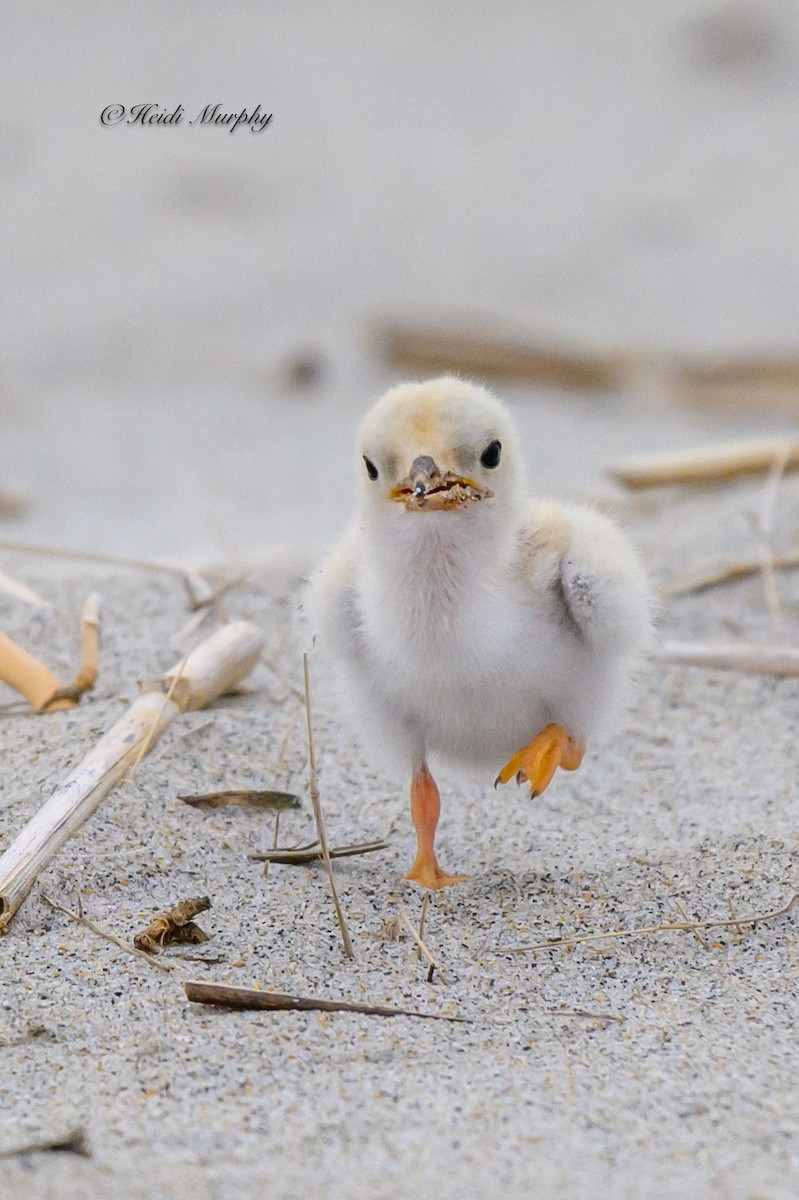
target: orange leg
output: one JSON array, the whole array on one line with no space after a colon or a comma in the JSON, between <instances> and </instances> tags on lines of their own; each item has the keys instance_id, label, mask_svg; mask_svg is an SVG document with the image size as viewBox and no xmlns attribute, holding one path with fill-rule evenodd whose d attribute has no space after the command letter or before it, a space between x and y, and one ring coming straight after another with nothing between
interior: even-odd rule
<instances>
[{"instance_id":1,"label":"orange leg","mask_svg":"<svg viewBox=\"0 0 799 1200\"><path fill-rule=\"evenodd\" d=\"M469 876L453 876L442 870L437 861L434 849L435 834L440 812L440 795L436 784L429 772L426 764L424 760L413 776L411 786L411 813L417 836L417 852L415 862L405 878L427 889L434 890L466 881Z\"/></svg>"},{"instance_id":2,"label":"orange leg","mask_svg":"<svg viewBox=\"0 0 799 1200\"><path fill-rule=\"evenodd\" d=\"M575 770L580 766L584 752L584 746L574 740L561 725L549 724L526 746L519 750L503 768L498 775L494 785L505 784L515 775L518 784L526 780L530 783L532 799L542 793L550 783L558 767L568 770Z\"/></svg>"}]
</instances>

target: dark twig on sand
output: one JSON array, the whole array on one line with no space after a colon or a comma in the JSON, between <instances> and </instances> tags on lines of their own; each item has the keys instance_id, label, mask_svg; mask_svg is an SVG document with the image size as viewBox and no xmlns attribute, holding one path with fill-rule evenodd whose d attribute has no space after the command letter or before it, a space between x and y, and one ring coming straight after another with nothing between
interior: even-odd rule
<instances>
[{"instance_id":1,"label":"dark twig on sand","mask_svg":"<svg viewBox=\"0 0 799 1200\"><path fill-rule=\"evenodd\" d=\"M239 1009L260 1010L349 1012L389 1017L402 1016L458 1022L467 1022L468 1018L448 1013L430 1013L372 1004L291 995L235 986L197 981L185 981L183 985L188 999L195 1002Z\"/></svg>"},{"instance_id":2,"label":"dark twig on sand","mask_svg":"<svg viewBox=\"0 0 799 1200\"><path fill-rule=\"evenodd\" d=\"M284 848L278 847L258 852L254 852L249 855L250 860L287 865L307 865L324 859L323 849L318 841L304 846L293 848ZM353 844L327 848L330 859L354 856L382 850L388 848L388 842L382 839L367 843Z\"/></svg>"},{"instance_id":3,"label":"dark twig on sand","mask_svg":"<svg viewBox=\"0 0 799 1200\"><path fill-rule=\"evenodd\" d=\"M58 1152L69 1153L88 1158L91 1154L84 1129L77 1128L60 1137L40 1140L9 1149L0 1151L0 1158L8 1158L19 1157L39 1153L47 1153Z\"/></svg>"},{"instance_id":4,"label":"dark twig on sand","mask_svg":"<svg viewBox=\"0 0 799 1200\"><path fill-rule=\"evenodd\" d=\"M235 807L276 810L297 809L301 807L300 797L287 792L271 790L228 790L203 794L179 794L177 799L196 809L217 809L225 807Z\"/></svg>"}]
</instances>

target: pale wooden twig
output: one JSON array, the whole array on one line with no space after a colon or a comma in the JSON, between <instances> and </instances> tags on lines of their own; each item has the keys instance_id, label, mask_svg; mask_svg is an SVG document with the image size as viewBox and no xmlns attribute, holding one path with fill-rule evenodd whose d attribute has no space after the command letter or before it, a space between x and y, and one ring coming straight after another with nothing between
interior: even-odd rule
<instances>
[{"instance_id":1,"label":"pale wooden twig","mask_svg":"<svg viewBox=\"0 0 799 1200\"><path fill-rule=\"evenodd\" d=\"M53 604L42 597L26 585L0 571L0 591L15 598L30 604L38 608L54 608Z\"/></svg>"},{"instance_id":2,"label":"pale wooden twig","mask_svg":"<svg viewBox=\"0 0 799 1200\"><path fill-rule=\"evenodd\" d=\"M685 643L669 641L650 651L650 657L656 661L679 665L694 666L785 678L799 677L799 650L789 646L763 646L739 643L715 645L704 643Z\"/></svg>"},{"instance_id":3,"label":"pale wooden twig","mask_svg":"<svg viewBox=\"0 0 799 1200\"><path fill-rule=\"evenodd\" d=\"M423 372L460 372L478 377L491 376L571 389L598 391L619 390L626 381L631 356L607 350L577 347L561 339L532 336L526 331L483 318L466 322L463 317L450 316L423 325L406 323L400 320L385 320L377 324L374 332L381 353L392 365Z\"/></svg>"},{"instance_id":4,"label":"pale wooden twig","mask_svg":"<svg viewBox=\"0 0 799 1200\"><path fill-rule=\"evenodd\" d=\"M309 768L309 792L317 829L317 833L328 878L329 886L335 909L345 953L350 959L355 957L343 910L338 898L327 841L324 819L318 790L313 742L308 661L307 651L303 656L304 690Z\"/></svg>"},{"instance_id":5,"label":"pale wooden twig","mask_svg":"<svg viewBox=\"0 0 799 1200\"><path fill-rule=\"evenodd\" d=\"M428 982L432 982L432 969L438 970L441 982L447 984L439 961L432 954L411 922L407 914L402 909L400 912L400 918L402 922L406 927L417 946L419 951L427 960L431 969L428 975Z\"/></svg>"},{"instance_id":6,"label":"pale wooden twig","mask_svg":"<svg viewBox=\"0 0 799 1200\"><path fill-rule=\"evenodd\" d=\"M133 777L141 762L163 730L161 726L168 706L172 704L173 695L184 673L189 657L197 642L193 641L187 650L176 672L171 678L160 708L155 712L149 729L141 741L126 777L126 781L130 781Z\"/></svg>"},{"instance_id":7,"label":"pale wooden twig","mask_svg":"<svg viewBox=\"0 0 799 1200\"><path fill-rule=\"evenodd\" d=\"M720 919L678 923L664 923L624 930L609 931L601 933L561 937L544 942L527 946L511 947L502 952L517 953L527 953L564 946L601 940L626 938L664 932L690 932L696 929L706 929L742 926L770 921L787 914L799 898L799 893L794 892L782 907L776 910L760 914L750 914L728 919Z\"/></svg>"},{"instance_id":8,"label":"pale wooden twig","mask_svg":"<svg viewBox=\"0 0 799 1200\"><path fill-rule=\"evenodd\" d=\"M185 981L183 985L188 999L195 1002L241 1009L260 1010L348 1012L389 1017L404 1016L468 1023L469 1018L443 1013L429 1013L373 1004L292 995L202 981Z\"/></svg>"},{"instance_id":9,"label":"pale wooden twig","mask_svg":"<svg viewBox=\"0 0 799 1200\"><path fill-rule=\"evenodd\" d=\"M705 566L698 566L685 574L667 582L659 588L660 595L666 597L677 597L695 593L752 576L760 572L762 565L761 559L747 561L718 563L709 563ZM788 570L799 569L799 552L774 557L772 564L775 570Z\"/></svg>"},{"instance_id":10,"label":"pale wooden twig","mask_svg":"<svg viewBox=\"0 0 799 1200\"><path fill-rule=\"evenodd\" d=\"M75 922L83 925L99 937L111 942L121 949L141 959L151 965L163 971L173 971L173 964L155 959L153 955L137 948L100 926L81 912L75 912L65 907L42 891L42 898L52 907L65 915Z\"/></svg>"},{"instance_id":11,"label":"pale wooden twig","mask_svg":"<svg viewBox=\"0 0 799 1200\"><path fill-rule=\"evenodd\" d=\"M780 484L795 446L799 446L798 442L787 442L781 454L776 457L766 483L758 516L758 529L763 545L762 564L762 575L765 600L773 621L777 625L782 624L782 613L775 564L775 550L773 536L773 523Z\"/></svg>"},{"instance_id":12,"label":"pale wooden twig","mask_svg":"<svg viewBox=\"0 0 799 1200\"><path fill-rule=\"evenodd\" d=\"M174 719L183 712L198 709L242 680L256 663L263 642L261 631L252 622L240 622L223 627L198 647L186 661L182 675L177 667L162 677L161 686L172 690L172 699L164 706L162 692L144 692L96 745L15 838L0 858L0 932L5 930L40 872L63 843L81 826L135 761L145 738L151 746Z\"/></svg>"},{"instance_id":13,"label":"pale wooden twig","mask_svg":"<svg viewBox=\"0 0 799 1200\"><path fill-rule=\"evenodd\" d=\"M626 487L636 489L685 484L711 484L755 474L765 474L784 454L785 470L799 468L799 442L792 438L780 437L721 444L680 452L659 454L626 459L608 468L610 475Z\"/></svg>"}]
</instances>

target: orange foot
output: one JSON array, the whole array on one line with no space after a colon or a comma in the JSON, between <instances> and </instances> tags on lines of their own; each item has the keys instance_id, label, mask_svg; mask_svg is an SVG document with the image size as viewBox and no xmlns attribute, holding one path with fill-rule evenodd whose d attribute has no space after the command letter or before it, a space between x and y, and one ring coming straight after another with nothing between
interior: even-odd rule
<instances>
[{"instance_id":1,"label":"orange foot","mask_svg":"<svg viewBox=\"0 0 799 1200\"><path fill-rule=\"evenodd\" d=\"M468 881L470 877L465 875L452 875L442 870L434 856L430 857L422 857L418 855L410 871L406 874L405 879L416 883L427 890L439 890L443 888Z\"/></svg>"},{"instance_id":2,"label":"orange foot","mask_svg":"<svg viewBox=\"0 0 799 1200\"><path fill-rule=\"evenodd\" d=\"M503 768L495 781L494 786L506 783L515 775L518 784L526 781L530 783L532 799L541 794L550 783L558 767L568 770L575 770L580 766L585 748L575 741L563 727L557 724L549 724L526 746L519 750Z\"/></svg>"}]
</instances>

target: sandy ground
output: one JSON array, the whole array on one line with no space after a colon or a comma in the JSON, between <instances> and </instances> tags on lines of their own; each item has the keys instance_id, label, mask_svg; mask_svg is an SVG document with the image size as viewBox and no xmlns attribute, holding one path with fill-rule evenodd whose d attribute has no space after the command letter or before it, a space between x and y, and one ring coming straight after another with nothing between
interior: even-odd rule
<instances>
[{"instance_id":1,"label":"sandy ground","mask_svg":"<svg viewBox=\"0 0 799 1200\"><path fill-rule=\"evenodd\" d=\"M379 778L318 687L315 714L323 802L335 842L390 834L390 850L336 868L358 958L345 962L320 871L258 866L247 854L272 842L273 820L250 812L194 813L175 799L180 792L252 785L306 789L305 749L294 696L300 653L291 631L299 575L348 518L354 487L351 446L359 415L394 376L377 360L367 333L372 314L454 306L506 315L575 342L662 352L796 350L798 21L793 0L686 0L643 6L633 0L476 4L192 5L73 3L2 7L7 95L0 113L3 279L0 295L0 488L28 498L22 516L0 515L0 538L195 563L267 560L229 600L229 612L261 623L269 646L250 693L185 719L52 863L40 887L126 938L178 897L209 893L207 964L181 961L168 977L50 910L37 889L0 945L0 1152L83 1126L93 1154L0 1157L1 1199L294 1197L612 1200L787 1200L799 1192L796 915L742 932L658 936L519 955L511 947L560 935L673 920L677 901L702 917L776 909L796 886L796 683L649 666L620 730L533 806L523 793L443 777L442 858L473 880L434 901L427 936L447 978L428 985L411 943L387 935L401 909L418 918L420 898L402 879L414 845L403 781ZM602 470L617 455L795 428L796 406L704 411L650 385L623 396L589 397L507 387L534 489L614 504L659 582L712 555L755 555L764 484L624 501ZM0 593L0 626L69 677L83 598L96 586L103 596L102 672L96 691L71 714L0 718L0 849L149 679L180 658L187 597L173 579L40 559L3 549L0 567L55 603L42 613ZM209 1012L188 1006L178 980L194 976L462 1014L469 1024L369 1017ZM772 626L759 579L663 604L661 636L795 640L799 582L784 578L784 626ZM103 129L97 115L110 102L216 102L274 108L264 139L203 129ZM776 546L796 546L799 492L786 480L774 512ZM322 364L319 386L301 392L285 386L285 360L308 347ZM281 823L286 842L310 838L308 798ZM614 1014L620 1022L556 1013Z\"/></svg>"},{"instance_id":2,"label":"sandy ground","mask_svg":"<svg viewBox=\"0 0 799 1200\"><path fill-rule=\"evenodd\" d=\"M265 575L251 580L230 599L231 614L255 618L268 634L268 662L253 675L254 692L185 718L44 873L41 887L115 931L129 938L154 911L190 894L210 894L208 964L183 962L167 977L52 912L36 892L3 942L1 1147L85 1126L94 1157L37 1156L0 1163L0 1195L15 1196L258 1197L555 1196L788 1198L799 1183L796 1107L796 916L743 931L656 936L520 955L509 948L565 934L678 919L677 902L703 917L777 909L796 885L795 739L797 684L697 670L646 668L634 709L608 744L592 748L582 772L561 778L534 807L521 791L493 793L488 779L444 782L443 861L473 874L470 883L436 898L428 919L428 943L445 966L446 980L428 984L409 939L392 940L386 925L403 910L418 918L420 896L400 878L413 853L403 786L375 775L320 693L315 712L323 801L334 842L391 835L390 850L336 867L358 960L344 961L323 876L317 869L272 867L267 878L247 854L272 842L273 818L249 812L199 813L176 801L177 793L240 786L306 787L305 747L291 685L298 677L298 647L288 632L297 596ZM67 674L81 598L96 583L104 596L103 671L99 688L75 713L6 719L2 829L10 835L132 698L135 678L153 677L180 654L170 640L185 618L185 596L178 582L86 573L71 578L27 577L57 603L57 615L41 616L12 601L2 602L3 625ZM188 1006L178 981L194 976L464 1015L469 1024L357 1016L209 1012ZM686 561L661 550L675 524L727 528L719 547L736 545L733 513L756 504L759 486L647 504L648 512L626 515L655 568L667 576ZM670 603L661 616L663 635L769 637L760 580ZM281 836L290 844L313 835L307 798L300 813L283 815ZM790 524L799 516L799 491L787 485L779 511ZM560 1010L617 1015L620 1022L557 1014ZM782 598L795 607L799 588L786 579Z\"/></svg>"}]
</instances>

